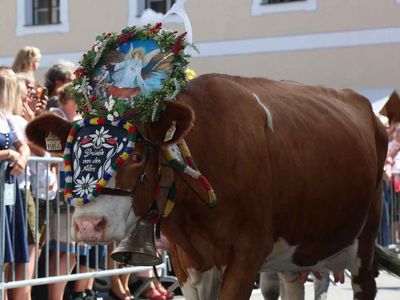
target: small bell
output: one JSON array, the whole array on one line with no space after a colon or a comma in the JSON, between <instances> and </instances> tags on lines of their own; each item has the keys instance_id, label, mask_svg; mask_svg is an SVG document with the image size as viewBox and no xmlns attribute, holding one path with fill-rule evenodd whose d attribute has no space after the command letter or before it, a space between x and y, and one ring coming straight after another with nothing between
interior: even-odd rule
<instances>
[{"instance_id":1,"label":"small bell","mask_svg":"<svg viewBox=\"0 0 400 300\"><path fill-rule=\"evenodd\" d=\"M162 256L156 251L154 236L154 226L149 218L141 218L137 223L135 227L127 238L123 239L117 247L113 251L111 254L111 258L120 263L128 265L141 266L154 266L162 263Z\"/></svg>"}]
</instances>

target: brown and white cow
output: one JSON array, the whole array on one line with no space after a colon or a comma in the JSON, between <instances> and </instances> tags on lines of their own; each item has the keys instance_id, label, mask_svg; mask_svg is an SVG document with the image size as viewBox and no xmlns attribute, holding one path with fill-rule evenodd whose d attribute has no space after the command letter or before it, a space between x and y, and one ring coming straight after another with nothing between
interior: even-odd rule
<instances>
[{"instance_id":1,"label":"brown and white cow","mask_svg":"<svg viewBox=\"0 0 400 300\"><path fill-rule=\"evenodd\" d=\"M178 101L169 103L158 122L138 127L143 137L152 145L153 151L148 151L144 144L138 143L132 156L119 170L110 187L128 191L135 189L132 212L130 196L117 196L101 195L88 204L75 210L73 234L75 238L89 242L119 240L128 234L137 219L145 213L151 202L153 192L163 174L161 148L165 146L164 137L174 120L177 128L172 143L185 139L200 170L208 178L218 197L218 205L211 209L204 202L208 196L199 183L178 171L173 172L177 188L176 205L169 217L163 220L161 229L170 242L170 253L175 270L187 299L248 299L257 273L260 269L281 272L285 275L289 299L304 299L295 283L298 274L307 271L332 271L340 275L347 267L351 272L355 299L374 299L376 293L374 249L381 213L381 184L383 165L387 148L387 138L384 128L375 118L368 100L350 90L335 90L317 86L309 86L291 82L211 74L198 77L188 83L187 90L178 96ZM65 141L69 125L46 115L28 125L27 135L39 144L52 128ZM145 171L148 179L138 184L138 177Z\"/></svg>"}]
</instances>

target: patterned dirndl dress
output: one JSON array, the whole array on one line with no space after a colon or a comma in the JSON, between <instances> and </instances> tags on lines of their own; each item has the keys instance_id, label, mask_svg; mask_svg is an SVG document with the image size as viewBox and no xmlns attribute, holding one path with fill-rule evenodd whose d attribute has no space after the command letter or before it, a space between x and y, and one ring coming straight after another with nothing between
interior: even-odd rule
<instances>
[{"instance_id":1,"label":"patterned dirndl dress","mask_svg":"<svg viewBox=\"0 0 400 300\"><path fill-rule=\"evenodd\" d=\"M15 204L5 205L4 218L5 237L4 238L4 263L25 263L29 262L28 245L26 220L25 201L21 196L17 181L14 176L10 175L11 167L8 167L5 176L6 183L10 183L15 185ZM12 129L10 133L0 133L0 150L9 149L10 145L12 145L15 140L15 135ZM3 245L2 230L0 230L0 251ZM0 161L0 165L8 162L5 161ZM1 204L3 204L4 199L2 199Z\"/></svg>"}]
</instances>

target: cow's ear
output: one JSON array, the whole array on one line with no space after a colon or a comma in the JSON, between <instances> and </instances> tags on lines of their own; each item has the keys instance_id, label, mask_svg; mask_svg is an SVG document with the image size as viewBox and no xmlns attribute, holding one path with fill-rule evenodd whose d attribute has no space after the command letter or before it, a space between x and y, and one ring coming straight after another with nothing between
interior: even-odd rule
<instances>
[{"instance_id":1,"label":"cow's ear","mask_svg":"<svg viewBox=\"0 0 400 300\"><path fill-rule=\"evenodd\" d=\"M64 151L65 144L70 130L73 124L65 120L53 113L46 113L36 118L29 123L26 128L26 135L29 141L46 150L50 152L55 152ZM57 137L61 145L61 150L53 150L46 146L46 138L50 138L48 137L53 138L53 147L57 141Z\"/></svg>"},{"instance_id":2,"label":"cow's ear","mask_svg":"<svg viewBox=\"0 0 400 300\"><path fill-rule=\"evenodd\" d=\"M184 104L175 102L168 102L165 110L161 112L159 121L146 125L143 129L145 137L159 145L165 145L177 143L179 141L188 133L193 126L195 118L193 110L188 106Z\"/></svg>"}]
</instances>

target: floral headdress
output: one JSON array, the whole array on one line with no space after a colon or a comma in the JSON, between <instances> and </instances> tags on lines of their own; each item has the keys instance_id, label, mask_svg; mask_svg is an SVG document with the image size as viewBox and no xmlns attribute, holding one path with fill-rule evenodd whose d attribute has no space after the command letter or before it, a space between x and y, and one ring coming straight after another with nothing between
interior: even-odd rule
<instances>
[{"instance_id":1,"label":"floral headdress","mask_svg":"<svg viewBox=\"0 0 400 300\"><path fill-rule=\"evenodd\" d=\"M178 35L177 31L163 30L160 22L156 24L139 27L126 27L120 34L114 33L104 33L96 37L96 41L90 50L84 54L80 62L80 66L75 72L76 78L73 82L73 94L78 106L78 110L85 119L100 117L112 121L123 119L143 123L157 121L160 113L165 107L165 101L173 101L180 92L185 88L186 82L185 68L186 70L190 56L183 50L189 45L185 38L186 33ZM126 60L135 60L127 54L134 46L143 49L143 44L149 45L147 51L150 57L146 61L126 62L127 66L122 66ZM140 70L133 71L134 67ZM125 74L121 72L133 72Z\"/></svg>"}]
</instances>

